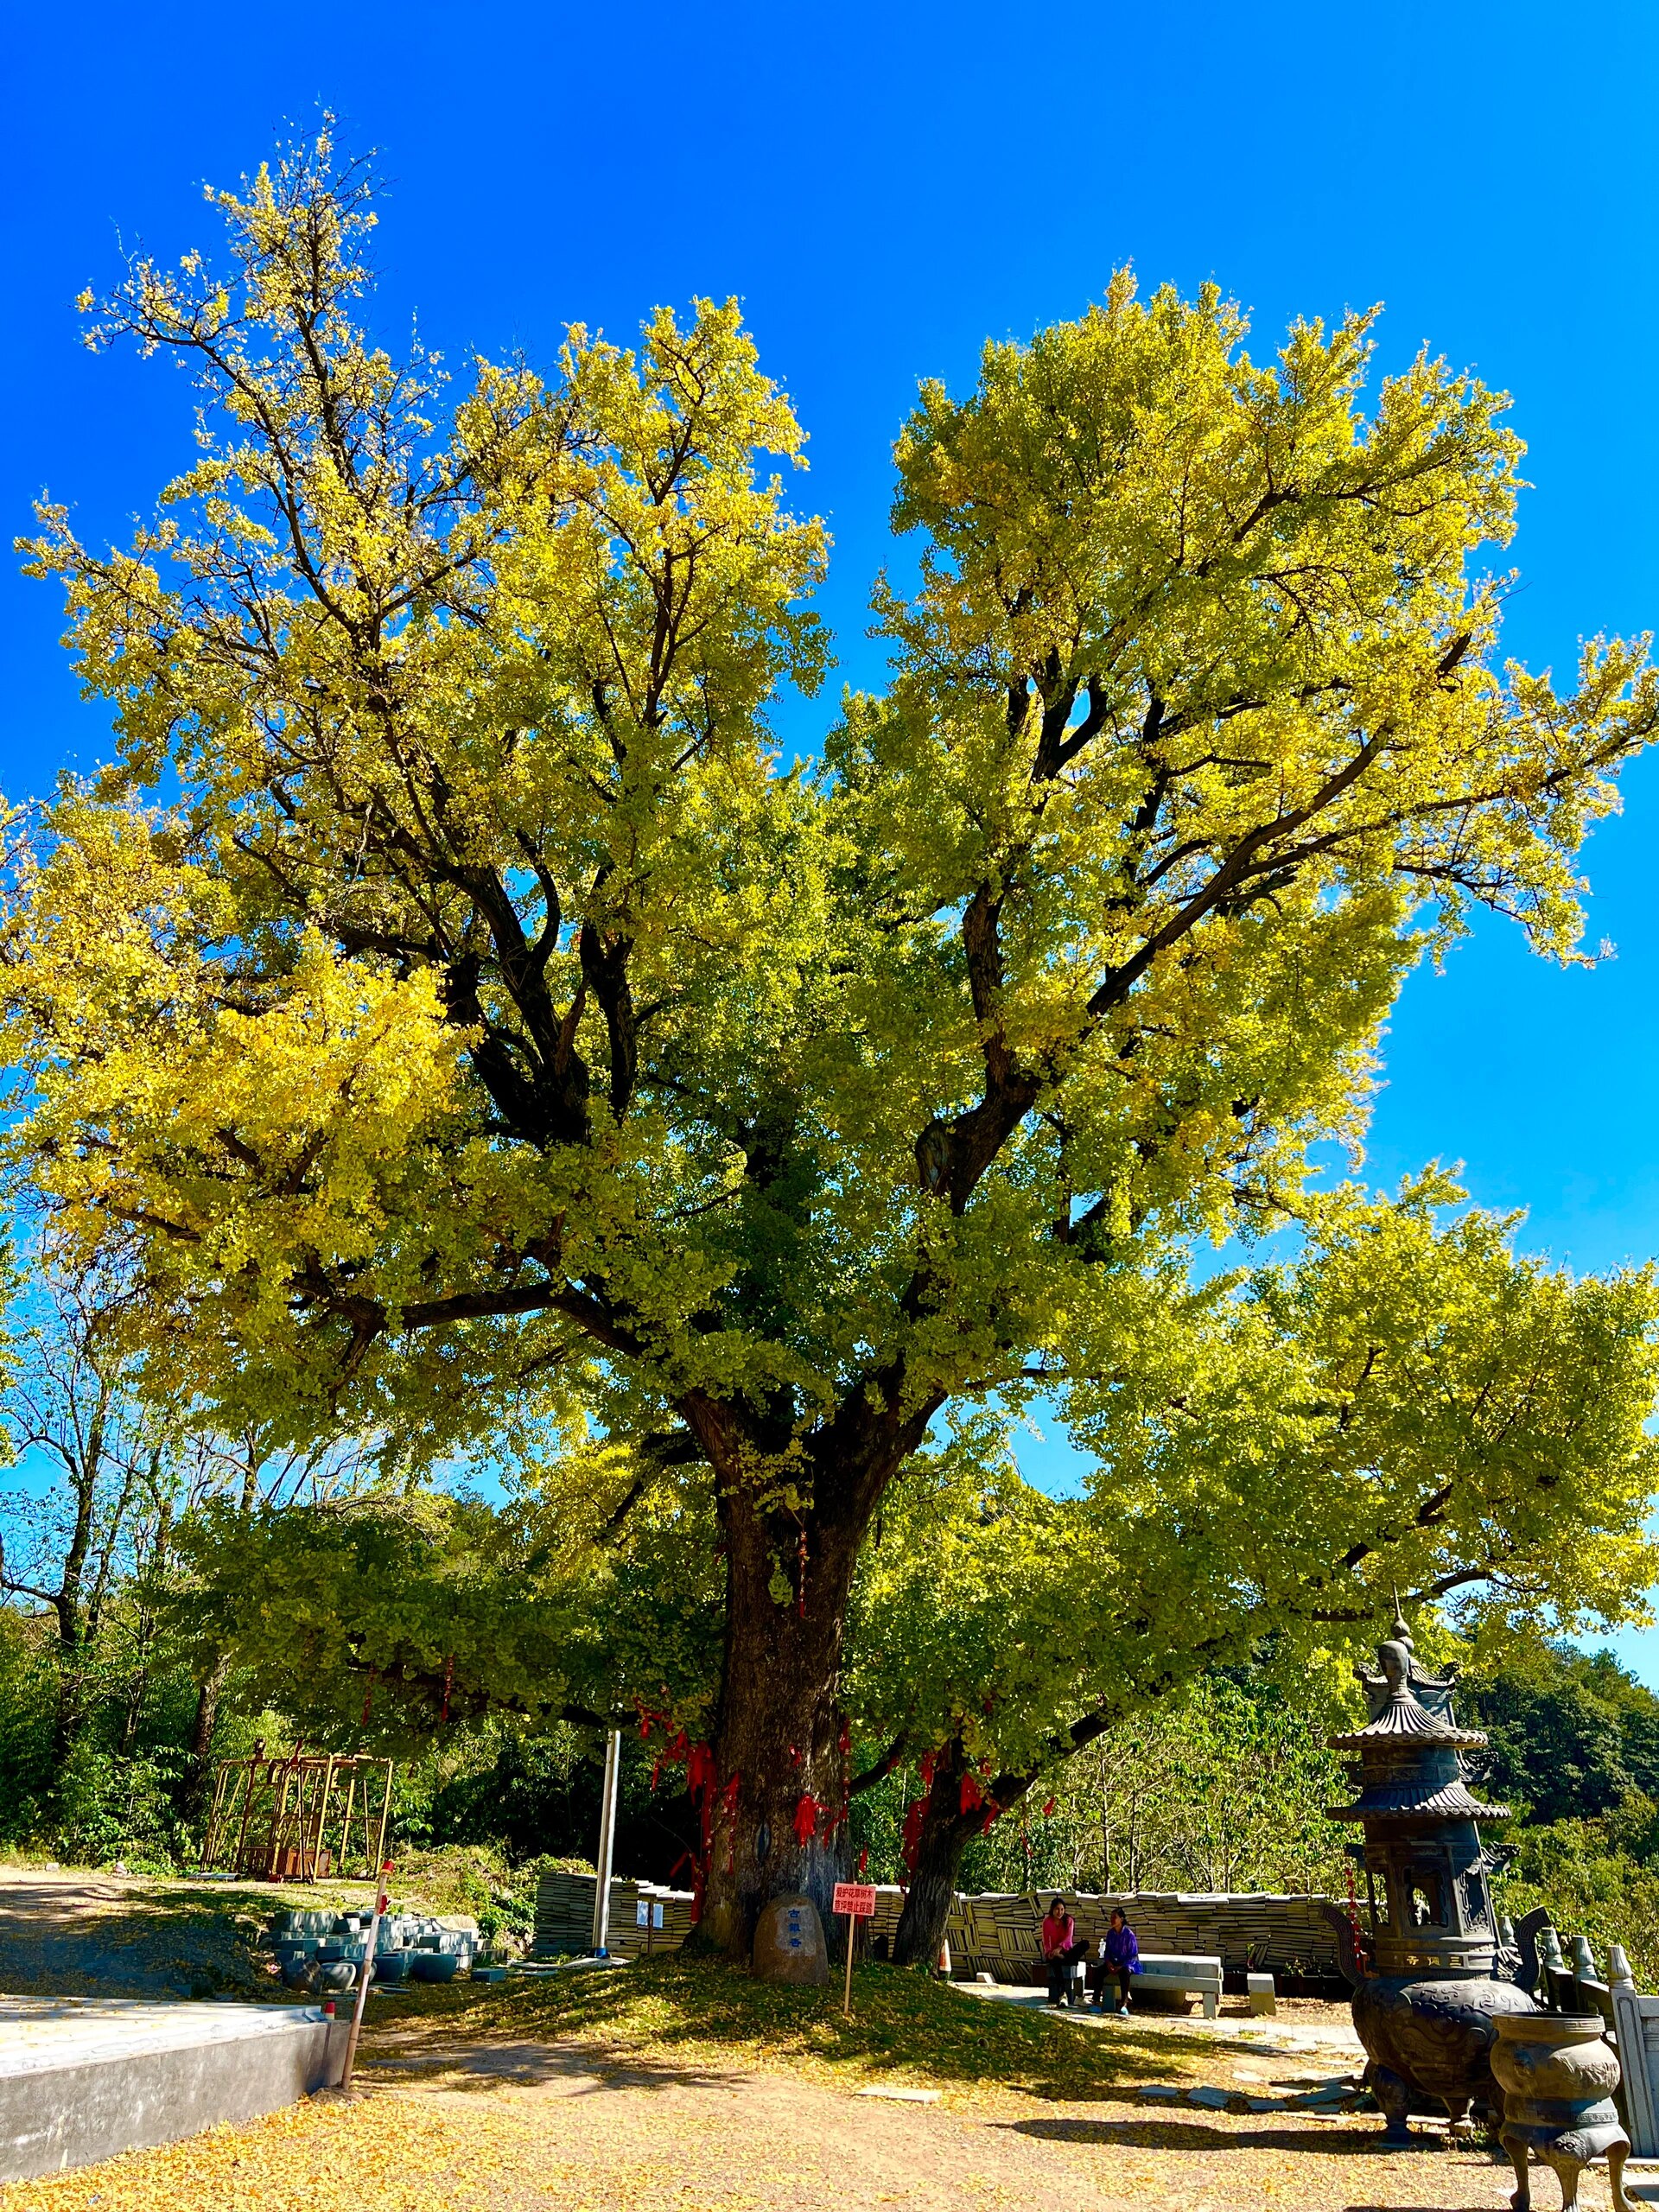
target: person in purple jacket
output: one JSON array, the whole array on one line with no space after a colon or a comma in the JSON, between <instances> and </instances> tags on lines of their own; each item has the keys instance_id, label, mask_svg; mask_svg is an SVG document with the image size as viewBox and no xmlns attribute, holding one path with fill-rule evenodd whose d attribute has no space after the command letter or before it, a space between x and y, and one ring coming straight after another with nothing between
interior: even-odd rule
<instances>
[{"instance_id":1,"label":"person in purple jacket","mask_svg":"<svg viewBox=\"0 0 1659 2212\"><path fill-rule=\"evenodd\" d=\"M1108 2005L1108 1989L1115 1980L1119 1999L1115 2009L1121 2015L1128 2015L1130 1978L1141 1972L1137 1938L1121 1908L1113 1908L1109 1916L1109 1930L1101 1945L1098 1991L1098 1999L1103 2008Z\"/></svg>"}]
</instances>

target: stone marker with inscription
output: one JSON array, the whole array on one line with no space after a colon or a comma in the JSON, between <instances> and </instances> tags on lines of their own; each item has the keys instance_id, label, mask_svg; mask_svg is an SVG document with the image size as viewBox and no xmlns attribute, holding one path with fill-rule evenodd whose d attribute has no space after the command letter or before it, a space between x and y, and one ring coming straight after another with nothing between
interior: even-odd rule
<instances>
[{"instance_id":1,"label":"stone marker with inscription","mask_svg":"<svg viewBox=\"0 0 1659 2212\"><path fill-rule=\"evenodd\" d=\"M785 1894L772 1899L762 1910L757 1923L753 1948L753 1971L758 1978L769 1982L817 1986L826 1984L830 1979L826 1942L819 1914L810 1898L800 1894Z\"/></svg>"}]
</instances>

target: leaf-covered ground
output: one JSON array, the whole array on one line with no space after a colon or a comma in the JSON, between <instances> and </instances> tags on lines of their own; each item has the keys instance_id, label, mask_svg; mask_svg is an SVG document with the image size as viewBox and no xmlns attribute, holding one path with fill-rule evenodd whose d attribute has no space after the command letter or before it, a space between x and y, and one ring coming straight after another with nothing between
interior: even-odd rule
<instances>
[{"instance_id":1,"label":"leaf-covered ground","mask_svg":"<svg viewBox=\"0 0 1659 2212\"><path fill-rule=\"evenodd\" d=\"M1276 2069L1287 2082L1331 2067L1303 2057L1266 2060L1178 2020L1089 2026L972 1999L912 1975L872 1967L855 1978L855 2020L841 2019L840 1991L779 1991L715 1964L664 1961L486 1989L456 1986L377 1999L357 2095L326 2095L257 2122L51 2180L0 2190L5 2212L747 2212L747 2208L997 2208L999 2212L1120 2212L1149 2203L1169 2212L1471 2212L1508 2204L1509 2171L1484 2149L1450 2151L1433 2135L1408 2152L1384 2152L1376 2117L1158 2109L1137 2096L1142 2082L1242 2085ZM936 2090L925 2105L859 2094L896 2087ZM1583 2212L1606 2206L1605 2179L1586 2183Z\"/></svg>"}]
</instances>

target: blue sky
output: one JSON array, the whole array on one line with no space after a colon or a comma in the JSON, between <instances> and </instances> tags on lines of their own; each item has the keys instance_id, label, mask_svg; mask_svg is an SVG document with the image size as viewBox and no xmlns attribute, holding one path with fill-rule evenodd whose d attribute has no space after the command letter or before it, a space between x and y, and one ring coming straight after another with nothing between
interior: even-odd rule
<instances>
[{"instance_id":1,"label":"blue sky","mask_svg":"<svg viewBox=\"0 0 1659 2212\"><path fill-rule=\"evenodd\" d=\"M41 489L73 502L83 533L113 537L188 454L188 388L169 368L79 349L73 296L114 276L122 240L168 255L214 237L200 188L254 166L280 132L334 106L346 144L378 147L388 188L378 246L383 327L395 340L410 321L454 359L516 347L545 361L575 319L625 338L655 302L734 292L811 434L809 495L830 518L836 552L823 608L839 634L840 679L878 682L880 662L862 632L870 576L888 558L889 445L922 375L966 383L981 342L1081 311L1121 262L1187 290L1211 276L1246 303L1263 350L1289 317L1386 302L1380 366L1402 365L1422 342L1510 391L1530 454L1507 642L1520 658L1566 671L1584 634L1645 628L1658 614L1656 231L1659 14L1650 4L1427 6L985 5L593 7L337 5L326 16L92 0L75 10L14 10L0 94L0 521L21 530ZM1498 925L1409 984L1395 1020L1366 1172L1386 1183L1433 1155L1460 1161L1480 1202L1529 1208L1529 1242L1584 1269L1659 1253L1659 1162L1653 1141L1659 761L1629 777L1625 812L1592 841L1589 941L1613 940L1618 957L1591 971L1547 969ZM0 787L19 794L105 749L104 719L79 702L60 648L53 594L0 569ZM795 706L786 734L810 746L825 709ZM1625 1649L1658 1682L1659 1635Z\"/></svg>"}]
</instances>

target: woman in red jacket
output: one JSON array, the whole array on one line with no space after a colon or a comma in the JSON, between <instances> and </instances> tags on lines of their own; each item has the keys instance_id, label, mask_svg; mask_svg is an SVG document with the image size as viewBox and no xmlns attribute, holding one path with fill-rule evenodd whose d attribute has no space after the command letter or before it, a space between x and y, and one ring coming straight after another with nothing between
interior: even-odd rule
<instances>
[{"instance_id":1,"label":"woman in red jacket","mask_svg":"<svg viewBox=\"0 0 1659 2212\"><path fill-rule=\"evenodd\" d=\"M1072 1979L1071 1969L1074 1961L1084 1954L1087 1947L1077 1941L1074 1918L1066 1909L1063 1898L1056 1897L1041 1925L1042 1952L1048 1969L1050 2005L1063 2005Z\"/></svg>"}]
</instances>

